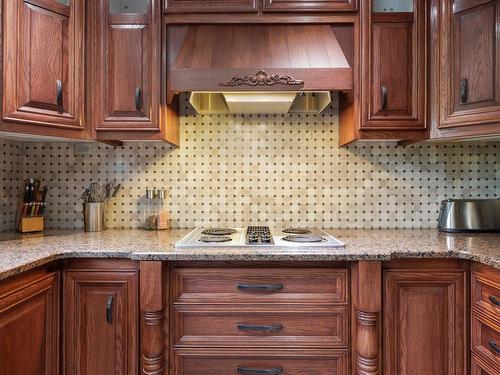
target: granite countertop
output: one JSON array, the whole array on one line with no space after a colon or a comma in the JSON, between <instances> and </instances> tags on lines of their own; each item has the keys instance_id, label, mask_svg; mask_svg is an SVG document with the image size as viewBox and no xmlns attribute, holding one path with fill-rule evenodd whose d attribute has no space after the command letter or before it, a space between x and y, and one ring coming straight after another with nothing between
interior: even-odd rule
<instances>
[{"instance_id":1,"label":"granite countertop","mask_svg":"<svg viewBox=\"0 0 500 375\"><path fill-rule=\"evenodd\" d=\"M124 229L93 233L88 233L72 230L47 231L41 235L29 235L25 236L9 233L0 233L0 279L22 272L58 259L69 258L127 258L135 260L234 261L316 261L387 260L398 258L454 258L472 260L500 269L500 234L443 234L434 229L417 229L413 230L397 229L332 229L326 231L346 243L346 247L337 249L324 249L318 248L306 249L264 250L257 247L241 249L207 248L192 250L174 248L175 243L188 233L190 229L174 229L162 231L146 231L139 229Z\"/></svg>"}]
</instances>

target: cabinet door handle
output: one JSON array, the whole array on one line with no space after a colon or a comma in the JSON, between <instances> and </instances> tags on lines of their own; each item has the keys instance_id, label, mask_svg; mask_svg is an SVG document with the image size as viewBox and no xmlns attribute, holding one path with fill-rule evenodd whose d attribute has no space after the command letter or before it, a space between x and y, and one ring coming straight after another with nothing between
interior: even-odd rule
<instances>
[{"instance_id":1,"label":"cabinet door handle","mask_svg":"<svg viewBox=\"0 0 500 375\"><path fill-rule=\"evenodd\" d=\"M496 297L492 295L491 296L490 294L489 299L494 305L499 306L500 306L500 300Z\"/></svg>"},{"instance_id":2,"label":"cabinet door handle","mask_svg":"<svg viewBox=\"0 0 500 375\"><path fill-rule=\"evenodd\" d=\"M237 285L237 289L245 291L262 291L267 292L278 291L283 289L283 284L279 283L279 284L244 284L238 283Z\"/></svg>"},{"instance_id":3,"label":"cabinet door handle","mask_svg":"<svg viewBox=\"0 0 500 375\"><path fill-rule=\"evenodd\" d=\"M113 296L109 296L106 303L106 319L109 324L112 324L112 312L113 300Z\"/></svg>"},{"instance_id":4,"label":"cabinet door handle","mask_svg":"<svg viewBox=\"0 0 500 375\"><path fill-rule=\"evenodd\" d=\"M489 342L488 340L488 343L491 349L497 353L497 354L500 353L500 348L494 341L490 340Z\"/></svg>"},{"instance_id":5,"label":"cabinet door handle","mask_svg":"<svg viewBox=\"0 0 500 375\"><path fill-rule=\"evenodd\" d=\"M274 332L278 332L282 331L283 327L282 324L276 323L278 324L266 325L261 325L241 324L237 324L237 328L240 330L247 331L255 331Z\"/></svg>"},{"instance_id":6,"label":"cabinet door handle","mask_svg":"<svg viewBox=\"0 0 500 375\"><path fill-rule=\"evenodd\" d=\"M465 78L460 81L460 97L461 103L467 103L468 99L468 80Z\"/></svg>"},{"instance_id":7,"label":"cabinet door handle","mask_svg":"<svg viewBox=\"0 0 500 375\"><path fill-rule=\"evenodd\" d=\"M135 91L135 106L137 111L141 111L142 105L142 97L141 88L139 87L137 87Z\"/></svg>"},{"instance_id":8,"label":"cabinet door handle","mask_svg":"<svg viewBox=\"0 0 500 375\"><path fill-rule=\"evenodd\" d=\"M61 80L57 80L56 83L56 104L58 107L58 113L63 113L63 87L62 82Z\"/></svg>"},{"instance_id":9,"label":"cabinet door handle","mask_svg":"<svg viewBox=\"0 0 500 375\"><path fill-rule=\"evenodd\" d=\"M250 375L278 375L283 373L283 368L279 367L277 368L265 369L247 368L238 366L237 370L239 374Z\"/></svg>"},{"instance_id":10,"label":"cabinet door handle","mask_svg":"<svg viewBox=\"0 0 500 375\"><path fill-rule=\"evenodd\" d=\"M382 110L386 110L387 108L387 90L386 86L382 86L381 89L381 98L382 96L381 104L381 108Z\"/></svg>"}]
</instances>

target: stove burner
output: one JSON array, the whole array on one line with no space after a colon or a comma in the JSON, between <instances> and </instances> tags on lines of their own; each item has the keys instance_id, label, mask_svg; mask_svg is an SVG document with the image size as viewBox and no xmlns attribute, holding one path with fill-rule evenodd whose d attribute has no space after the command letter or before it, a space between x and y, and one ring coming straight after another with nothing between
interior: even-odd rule
<instances>
[{"instance_id":1,"label":"stove burner","mask_svg":"<svg viewBox=\"0 0 500 375\"><path fill-rule=\"evenodd\" d=\"M283 240L291 242L300 243L314 243L323 242L327 241L324 237L312 235L290 235L283 237Z\"/></svg>"},{"instance_id":2,"label":"stove burner","mask_svg":"<svg viewBox=\"0 0 500 375\"><path fill-rule=\"evenodd\" d=\"M203 236L198 240L202 242L212 243L223 242L227 242L232 241L231 237L227 236L219 235L212 236L214 235L205 235L207 236Z\"/></svg>"},{"instance_id":3,"label":"stove burner","mask_svg":"<svg viewBox=\"0 0 500 375\"><path fill-rule=\"evenodd\" d=\"M202 234L210 236L225 236L233 234L237 232L235 229L229 228L209 228L202 231Z\"/></svg>"},{"instance_id":4,"label":"stove burner","mask_svg":"<svg viewBox=\"0 0 500 375\"><path fill-rule=\"evenodd\" d=\"M294 234L298 235L303 234L310 234L311 232L309 229L305 228L287 228L283 230L283 233Z\"/></svg>"}]
</instances>

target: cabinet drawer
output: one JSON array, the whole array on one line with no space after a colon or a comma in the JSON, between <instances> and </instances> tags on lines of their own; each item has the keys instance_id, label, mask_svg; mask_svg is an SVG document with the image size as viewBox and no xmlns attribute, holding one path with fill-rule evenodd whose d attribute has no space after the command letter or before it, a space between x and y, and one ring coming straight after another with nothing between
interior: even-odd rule
<instances>
[{"instance_id":1,"label":"cabinet drawer","mask_svg":"<svg viewBox=\"0 0 500 375\"><path fill-rule=\"evenodd\" d=\"M472 355L471 362L471 375L494 375L498 374L499 370L495 369L475 355Z\"/></svg>"},{"instance_id":2,"label":"cabinet drawer","mask_svg":"<svg viewBox=\"0 0 500 375\"><path fill-rule=\"evenodd\" d=\"M276 375L303 375L307 374L322 375L348 375L348 361L347 352L308 352L304 351L289 353L282 351L274 353L269 351L237 351L233 352L211 351L192 351L180 350L175 352L174 375L257 375L261 374Z\"/></svg>"},{"instance_id":3,"label":"cabinet drawer","mask_svg":"<svg viewBox=\"0 0 500 375\"><path fill-rule=\"evenodd\" d=\"M219 308L215 306L202 306L180 305L175 308L174 319L175 341L177 347L273 347L290 347L343 348L347 348L348 342L348 328L347 307L341 306L321 307L313 309L306 309L299 307L283 309L270 308L268 309L236 306Z\"/></svg>"},{"instance_id":4,"label":"cabinet drawer","mask_svg":"<svg viewBox=\"0 0 500 375\"><path fill-rule=\"evenodd\" d=\"M472 289L471 293L472 299L472 306L482 310L488 314L491 318L500 317L500 281L499 281L487 276L488 274L493 277L494 273L481 273L471 272L471 285Z\"/></svg>"},{"instance_id":5,"label":"cabinet drawer","mask_svg":"<svg viewBox=\"0 0 500 375\"><path fill-rule=\"evenodd\" d=\"M492 363L500 370L500 325L480 314L473 312L472 317L472 332L471 336L472 350L480 357Z\"/></svg>"},{"instance_id":6,"label":"cabinet drawer","mask_svg":"<svg viewBox=\"0 0 500 375\"><path fill-rule=\"evenodd\" d=\"M176 303L199 304L252 304L267 303L290 304L313 304L318 305L347 303L347 269L326 269L262 268L178 268L173 271L174 284L173 299Z\"/></svg>"}]
</instances>

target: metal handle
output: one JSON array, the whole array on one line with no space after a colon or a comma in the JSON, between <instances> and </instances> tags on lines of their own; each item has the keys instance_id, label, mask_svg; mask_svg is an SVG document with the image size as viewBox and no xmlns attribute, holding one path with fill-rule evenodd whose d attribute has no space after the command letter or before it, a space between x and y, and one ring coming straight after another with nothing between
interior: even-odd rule
<instances>
[{"instance_id":1,"label":"metal handle","mask_svg":"<svg viewBox=\"0 0 500 375\"><path fill-rule=\"evenodd\" d=\"M56 83L56 92L57 90L56 98L56 104L58 107L58 111L59 113L63 113L63 89L62 82L61 80L57 80Z\"/></svg>"},{"instance_id":2,"label":"metal handle","mask_svg":"<svg viewBox=\"0 0 500 375\"><path fill-rule=\"evenodd\" d=\"M492 350L496 352L497 354L500 353L500 348L496 343L496 342L490 340L489 342L488 340L488 343Z\"/></svg>"},{"instance_id":3,"label":"metal handle","mask_svg":"<svg viewBox=\"0 0 500 375\"><path fill-rule=\"evenodd\" d=\"M247 368L238 366L237 370L239 374L252 375L278 375L283 373L283 368L279 367L277 368L265 369Z\"/></svg>"},{"instance_id":4,"label":"metal handle","mask_svg":"<svg viewBox=\"0 0 500 375\"><path fill-rule=\"evenodd\" d=\"M460 81L460 97L461 103L467 103L468 99L468 80L465 78Z\"/></svg>"},{"instance_id":5,"label":"metal handle","mask_svg":"<svg viewBox=\"0 0 500 375\"><path fill-rule=\"evenodd\" d=\"M274 332L278 332L282 331L283 328L282 324L277 323L279 324L265 325L261 325L241 324L237 324L237 328L240 330L247 331L257 331Z\"/></svg>"},{"instance_id":6,"label":"metal handle","mask_svg":"<svg viewBox=\"0 0 500 375\"><path fill-rule=\"evenodd\" d=\"M494 305L499 306L500 306L500 300L496 297L491 295L490 294L489 299Z\"/></svg>"},{"instance_id":7,"label":"metal handle","mask_svg":"<svg viewBox=\"0 0 500 375\"><path fill-rule=\"evenodd\" d=\"M137 87L135 91L135 106L137 111L140 111L142 107L142 99L141 88L139 87Z\"/></svg>"},{"instance_id":8,"label":"metal handle","mask_svg":"<svg viewBox=\"0 0 500 375\"><path fill-rule=\"evenodd\" d=\"M109 296L106 303L106 319L109 324L112 324L112 310L113 300L113 296Z\"/></svg>"},{"instance_id":9,"label":"metal handle","mask_svg":"<svg viewBox=\"0 0 500 375\"><path fill-rule=\"evenodd\" d=\"M283 284L279 283L280 284L265 284L261 285L257 284L258 285L250 284L244 284L238 283L237 285L237 289L241 290L260 291L270 292L274 291L278 291L283 289Z\"/></svg>"},{"instance_id":10,"label":"metal handle","mask_svg":"<svg viewBox=\"0 0 500 375\"><path fill-rule=\"evenodd\" d=\"M382 110L386 110L387 108L387 90L386 86L382 86L381 89L382 100L381 107Z\"/></svg>"}]
</instances>

